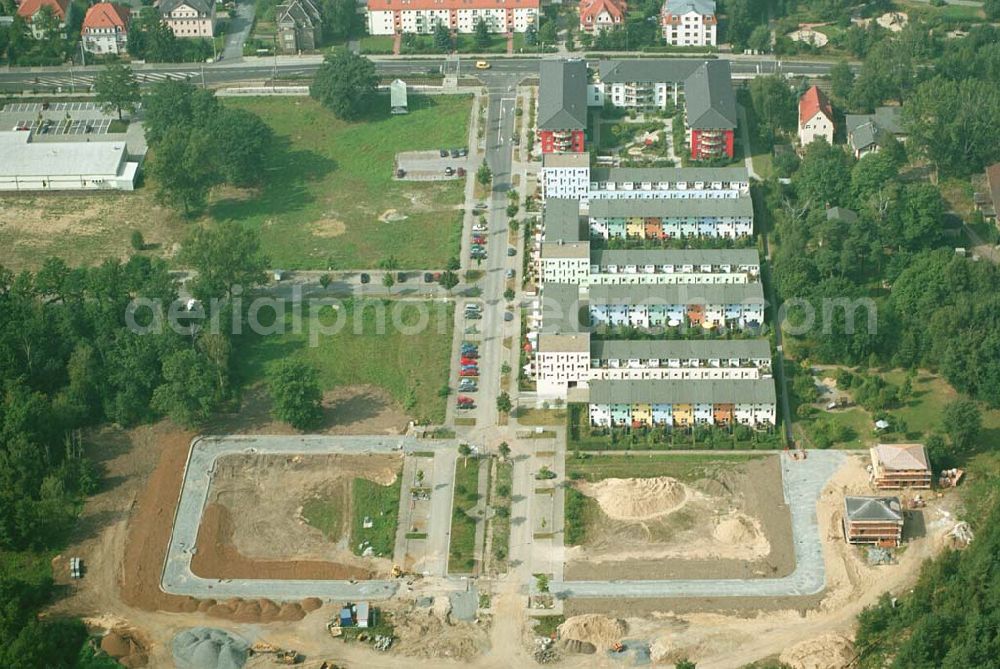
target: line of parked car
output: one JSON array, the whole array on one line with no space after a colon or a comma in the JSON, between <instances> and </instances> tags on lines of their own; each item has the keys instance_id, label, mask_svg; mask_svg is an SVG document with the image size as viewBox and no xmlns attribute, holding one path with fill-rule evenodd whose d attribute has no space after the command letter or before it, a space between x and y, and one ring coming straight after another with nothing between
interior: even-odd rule
<instances>
[{"instance_id":1,"label":"line of parked car","mask_svg":"<svg viewBox=\"0 0 1000 669\"><path fill-rule=\"evenodd\" d=\"M478 383L479 371L478 367L479 351L478 345L470 342L462 342L460 349L460 363L458 389L460 393L473 393L478 391ZM482 318L482 305L474 303L465 304L465 318L471 320L477 320ZM474 409L476 405L474 398L464 395L458 395L456 403L459 409Z\"/></svg>"},{"instance_id":2,"label":"line of parked car","mask_svg":"<svg viewBox=\"0 0 1000 669\"><path fill-rule=\"evenodd\" d=\"M472 227L472 232L470 252L471 258L475 260L485 260L487 257L487 237L488 227L484 218L475 222ZM480 216L486 211L487 207L486 203L477 203L473 210L473 216Z\"/></svg>"}]
</instances>

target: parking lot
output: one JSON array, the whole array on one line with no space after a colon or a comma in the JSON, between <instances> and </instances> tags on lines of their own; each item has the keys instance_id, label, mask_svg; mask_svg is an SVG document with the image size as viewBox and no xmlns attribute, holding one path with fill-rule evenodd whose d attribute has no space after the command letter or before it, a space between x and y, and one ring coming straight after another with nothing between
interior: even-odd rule
<instances>
[{"instance_id":1,"label":"parking lot","mask_svg":"<svg viewBox=\"0 0 1000 669\"><path fill-rule=\"evenodd\" d=\"M42 135L48 134L59 135L108 134L112 119L107 118L99 119L62 119L56 120L44 119L40 122L36 119L32 120L22 119L16 122L14 129L28 131Z\"/></svg>"},{"instance_id":2,"label":"parking lot","mask_svg":"<svg viewBox=\"0 0 1000 669\"><path fill-rule=\"evenodd\" d=\"M459 175L459 168L468 171L470 163L468 156L451 157L451 153L449 149L449 157L442 157L439 151L414 151L397 153L395 163L395 170L403 170L403 176L399 177L398 172L395 178L402 180L423 181L437 181L462 178L466 175ZM448 167L452 170L451 175L445 173Z\"/></svg>"},{"instance_id":3,"label":"parking lot","mask_svg":"<svg viewBox=\"0 0 1000 669\"><path fill-rule=\"evenodd\" d=\"M55 102L51 103L14 103L6 104L1 111L8 113L36 113L41 111L60 112L87 111L100 111L96 103L90 102Z\"/></svg>"}]
</instances>

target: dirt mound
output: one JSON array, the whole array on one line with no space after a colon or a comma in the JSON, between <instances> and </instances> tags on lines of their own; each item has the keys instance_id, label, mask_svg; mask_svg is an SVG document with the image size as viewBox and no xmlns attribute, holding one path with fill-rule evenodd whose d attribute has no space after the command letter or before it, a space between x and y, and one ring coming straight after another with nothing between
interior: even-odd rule
<instances>
[{"instance_id":1,"label":"dirt mound","mask_svg":"<svg viewBox=\"0 0 1000 669\"><path fill-rule=\"evenodd\" d=\"M612 519L627 521L636 521L649 519L671 513L680 509L686 504L690 494L686 486L675 479L670 477L624 479L614 478L604 479L596 483L579 484L579 488L582 493L595 499L604 513Z\"/></svg>"},{"instance_id":2,"label":"dirt mound","mask_svg":"<svg viewBox=\"0 0 1000 669\"><path fill-rule=\"evenodd\" d=\"M279 611L274 620L283 621L298 621L305 617L306 613L303 609L302 606L296 603L286 603L281 606Z\"/></svg>"},{"instance_id":3,"label":"dirt mound","mask_svg":"<svg viewBox=\"0 0 1000 669\"><path fill-rule=\"evenodd\" d=\"M845 669L853 665L856 654L850 640L838 634L830 633L795 644L781 653L779 660L795 669Z\"/></svg>"},{"instance_id":4,"label":"dirt mound","mask_svg":"<svg viewBox=\"0 0 1000 669\"><path fill-rule=\"evenodd\" d=\"M232 619L237 622L257 622L261 617L261 605L256 601L243 601L234 610Z\"/></svg>"},{"instance_id":5,"label":"dirt mound","mask_svg":"<svg viewBox=\"0 0 1000 669\"><path fill-rule=\"evenodd\" d=\"M114 630L103 637L100 644L102 650L112 657L117 658L126 656L131 654L131 646L129 641Z\"/></svg>"},{"instance_id":6,"label":"dirt mound","mask_svg":"<svg viewBox=\"0 0 1000 669\"><path fill-rule=\"evenodd\" d=\"M601 650L611 649L615 644L620 642L627 630L626 621L593 614L587 614L573 617L568 619L558 627L559 638L579 641L591 644Z\"/></svg>"},{"instance_id":7,"label":"dirt mound","mask_svg":"<svg viewBox=\"0 0 1000 669\"><path fill-rule=\"evenodd\" d=\"M743 514L734 514L721 519L712 531L713 537L717 542L733 545L742 545L754 543L760 539L762 532L759 521L755 521Z\"/></svg>"},{"instance_id":8,"label":"dirt mound","mask_svg":"<svg viewBox=\"0 0 1000 669\"><path fill-rule=\"evenodd\" d=\"M304 610L308 612L311 612L318 609L322 607L322 600L318 598L314 597L310 597L302 600L301 605Z\"/></svg>"},{"instance_id":9,"label":"dirt mound","mask_svg":"<svg viewBox=\"0 0 1000 669\"><path fill-rule=\"evenodd\" d=\"M280 613L280 607L274 602L268 599L259 599L260 613L260 618L263 623L274 619Z\"/></svg>"},{"instance_id":10,"label":"dirt mound","mask_svg":"<svg viewBox=\"0 0 1000 669\"><path fill-rule=\"evenodd\" d=\"M135 637L126 630L110 630L101 640L99 648L124 666L131 669L145 666L148 661L145 648Z\"/></svg>"}]
</instances>

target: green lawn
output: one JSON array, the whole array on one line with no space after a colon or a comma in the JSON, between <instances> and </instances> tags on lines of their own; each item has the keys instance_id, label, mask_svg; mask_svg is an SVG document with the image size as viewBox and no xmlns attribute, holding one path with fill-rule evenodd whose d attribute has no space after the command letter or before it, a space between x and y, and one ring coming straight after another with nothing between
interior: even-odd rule
<instances>
[{"instance_id":1,"label":"green lawn","mask_svg":"<svg viewBox=\"0 0 1000 669\"><path fill-rule=\"evenodd\" d=\"M365 36L360 39L360 50L362 54L391 54L394 40L393 36L380 35L378 36Z\"/></svg>"},{"instance_id":2,"label":"green lawn","mask_svg":"<svg viewBox=\"0 0 1000 669\"><path fill-rule=\"evenodd\" d=\"M495 511L495 515L491 518L492 530L492 553L495 566L503 565L509 556L510 520L512 485L512 463L500 461L497 465L496 481L493 498L491 504ZM506 512L499 511L506 508Z\"/></svg>"},{"instance_id":3,"label":"green lawn","mask_svg":"<svg viewBox=\"0 0 1000 669\"><path fill-rule=\"evenodd\" d=\"M409 96L409 115L390 116L387 96L379 96L374 111L362 122L341 121L312 99L249 98L227 100L226 104L246 109L259 115L276 133L275 149L263 169L266 173L266 185L258 196L244 197L240 194L214 201L209 210L214 219L234 219L260 231L264 248L275 266L291 269L370 268L389 255L396 258L401 268L440 268L458 251L464 184L458 180L438 183L394 182L393 163L396 152L466 145L471 104L470 96ZM383 222L379 217L392 208L406 219Z\"/></svg>"},{"instance_id":4,"label":"green lawn","mask_svg":"<svg viewBox=\"0 0 1000 669\"><path fill-rule=\"evenodd\" d=\"M350 547L353 552L359 555L364 551L358 546L366 541L373 548L375 556L391 558L393 554L398 517L398 511L401 483L401 478L397 475L395 481L386 487L362 478L355 478L352 484L352 504L353 508ZM374 525L367 529L362 526L366 515Z\"/></svg>"},{"instance_id":5,"label":"green lawn","mask_svg":"<svg viewBox=\"0 0 1000 669\"><path fill-rule=\"evenodd\" d=\"M423 422L440 422L444 420L446 398L438 396L439 389L447 383L453 320L453 305L424 302L355 302L348 299L339 313L343 327L339 333L310 338L310 328L304 327L299 335L286 328L286 333L249 337L240 353L242 371L248 384L264 380L270 365L291 355L315 364L324 390L347 385L374 385L385 389L409 415ZM328 306L319 319L328 326L334 322ZM427 326L419 328L424 314ZM405 327L393 326L394 321Z\"/></svg>"},{"instance_id":6,"label":"green lawn","mask_svg":"<svg viewBox=\"0 0 1000 669\"><path fill-rule=\"evenodd\" d=\"M593 482L608 478L643 478L669 476L685 482L690 482L709 477L721 467L731 467L765 456L761 455L687 453L679 454L647 453L624 455L593 455L585 457L566 457L567 476L571 479L584 479Z\"/></svg>"},{"instance_id":7,"label":"green lawn","mask_svg":"<svg viewBox=\"0 0 1000 669\"><path fill-rule=\"evenodd\" d=\"M343 509L339 508L332 500L321 498L312 498L303 502L302 511L302 517L308 524L322 532L329 540L334 542L339 541L343 530Z\"/></svg>"},{"instance_id":8,"label":"green lawn","mask_svg":"<svg viewBox=\"0 0 1000 669\"><path fill-rule=\"evenodd\" d=\"M501 34L491 34L489 45L485 48L478 47L475 42L475 36L470 34L461 34L457 36L456 45L456 50L460 53L491 53L506 54L506 37Z\"/></svg>"},{"instance_id":9,"label":"green lawn","mask_svg":"<svg viewBox=\"0 0 1000 669\"><path fill-rule=\"evenodd\" d=\"M476 520L466 512L476 506L478 499L478 480L479 460L474 458L460 457L456 464L452 510L452 514L448 569L449 573L471 573L475 564L475 546Z\"/></svg>"}]
</instances>

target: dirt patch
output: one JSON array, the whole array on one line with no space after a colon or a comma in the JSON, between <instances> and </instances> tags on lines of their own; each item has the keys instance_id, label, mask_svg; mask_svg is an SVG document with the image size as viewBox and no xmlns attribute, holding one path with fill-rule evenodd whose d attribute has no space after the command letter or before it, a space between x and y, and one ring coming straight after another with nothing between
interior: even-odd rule
<instances>
[{"instance_id":1,"label":"dirt patch","mask_svg":"<svg viewBox=\"0 0 1000 669\"><path fill-rule=\"evenodd\" d=\"M326 238L331 238L343 235L346 231L346 226L344 222L340 220L332 218L318 220L312 224L312 235L317 237Z\"/></svg>"},{"instance_id":2,"label":"dirt patch","mask_svg":"<svg viewBox=\"0 0 1000 669\"><path fill-rule=\"evenodd\" d=\"M615 619L600 615L580 615L568 619L558 627L559 638L575 640L592 644L599 650L607 650L612 648L623 639L628 629L624 619Z\"/></svg>"},{"instance_id":3,"label":"dirt patch","mask_svg":"<svg viewBox=\"0 0 1000 669\"><path fill-rule=\"evenodd\" d=\"M827 634L820 637L803 641L782 652L779 660L795 669L845 669L854 665L856 657L852 642L844 636L837 634Z\"/></svg>"},{"instance_id":4,"label":"dirt patch","mask_svg":"<svg viewBox=\"0 0 1000 669\"><path fill-rule=\"evenodd\" d=\"M236 454L217 459L206 508L199 528L198 549L192 562L192 569L201 576L216 578L317 578L330 579L371 578L374 572L389 571L389 561L355 557L349 547L349 528L352 515L351 484L355 478L364 478L385 486L394 482L401 468L401 458L397 455L351 455L337 454L289 456ZM343 531L334 541L306 522L302 515L303 504L314 499L323 499ZM294 576L278 576L288 569L292 569Z\"/></svg>"},{"instance_id":5,"label":"dirt patch","mask_svg":"<svg viewBox=\"0 0 1000 669\"><path fill-rule=\"evenodd\" d=\"M130 669L147 666L148 656L144 643L129 629L120 627L111 630L102 638L99 644L99 648L108 655L116 660L125 667Z\"/></svg>"},{"instance_id":6,"label":"dirt patch","mask_svg":"<svg viewBox=\"0 0 1000 669\"><path fill-rule=\"evenodd\" d=\"M720 468L712 477L687 484L666 476L635 479L605 479L595 483L575 482L576 488L596 501L595 517L588 519L586 543L567 549L566 579L572 580L603 580L619 578L624 569L632 579L721 578L772 578L787 575L794 569L790 516L782 495L779 461L776 456Z\"/></svg>"},{"instance_id":7,"label":"dirt patch","mask_svg":"<svg viewBox=\"0 0 1000 669\"><path fill-rule=\"evenodd\" d=\"M378 217L379 222L387 223L400 222L409 218L395 209L388 209Z\"/></svg>"},{"instance_id":8,"label":"dirt patch","mask_svg":"<svg viewBox=\"0 0 1000 669\"><path fill-rule=\"evenodd\" d=\"M449 619L447 608L416 607L411 602L398 607L386 604L393 615L392 619L395 633L399 638L393 646L392 652L409 658L444 659L471 662L490 648L490 642L485 629L488 625L488 618L481 618L479 623L456 621Z\"/></svg>"}]
</instances>

